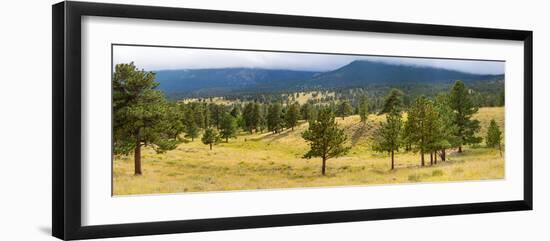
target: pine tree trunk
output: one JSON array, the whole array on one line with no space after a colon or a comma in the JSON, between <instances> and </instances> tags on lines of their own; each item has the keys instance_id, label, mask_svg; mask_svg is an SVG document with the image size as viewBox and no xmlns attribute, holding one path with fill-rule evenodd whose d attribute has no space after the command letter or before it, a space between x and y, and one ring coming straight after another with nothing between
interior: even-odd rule
<instances>
[{"instance_id":1,"label":"pine tree trunk","mask_svg":"<svg viewBox=\"0 0 550 241\"><path fill-rule=\"evenodd\" d=\"M211 151L212 149L212 145L214 144L211 143L209 145Z\"/></svg>"},{"instance_id":2,"label":"pine tree trunk","mask_svg":"<svg viewBox=\"0 0 550 241\"><path fill-rule=\"evenodd\" d=\"M430 152L430 165L432 166L434 163L433 156L433 152Z\"/></svg>"},{"instance_id":3,"label":"pine tree trunk","mask_svg":"<svg viewBox=\"0 0 550 241\"><path fill-rule=\"evenodd\" d=\"M461 144L458 148L458 152L461 153L462 153L462 146Z\"/></svg>"},{"instance_id":4,"label":"pine tree trunk","mask_svg":"<svg viewBox=\"0 0 550 241\"><path fill-rule=\"evenodd\" d=\"M434 153L434 164L437 164L437 156L438 154L436 150Z\"/></svg>"},{"instance_id":5,"label":"pine tree trunk","mask_svg":"<svg viewBox=\"0 0 550 241\"><path fill-rule=\"evenodd\" d=\"M421 166L425 166L425 163L424 154L423 150L420 151L421 159Z\"/></svg>"},{"instance_id":6,"label":"pine tree trunk","mask_svg":"<svg viewBox=\"0 0 550 241\"><path fill-rule=\"evenodd\" d=\"M325 175L326 163L326 159L324 156L322 159L322 173L323 177Z\"/></svg>"},{"instance_id":7,"label":"pine tree trunk","mask_svg":"<svg viewBox=\"0 0 550 241\"><path fill-rule=\"evenodd\" d=\"M442 152L442 161L446 161L446 149L443 149Z\"/></svg>"},{"instance_id":8,"label":"pine tree trunk","mask_svg":"<svg viewBox=\"0 0 550 241\"><path fill-rule=\"evenodd\" d=\"M140 141L137 141L136 146L134 150L135 169L135 175L140 175L142 174L141 165L141 145Z\"/></svg>"},{"instance_id":9,"label":"pine tree trunk","mask_svg":"<svg viewBox=\"0 0 550 241\"><path fill-rule=\"evenodd\" d=\"M395 169L394 168L394 150L392 150L391 153L391 170Z\"/></svg>"},{"instance_id":10,"label":"pine tree trunk","mask_svg":"<svg viewBox=\"0 0 550 241\"><path fill-rule=\"evenodd\" d=\"M226 137L226 143L228 143L228 137Z\"/></svg>"}]
</instances>

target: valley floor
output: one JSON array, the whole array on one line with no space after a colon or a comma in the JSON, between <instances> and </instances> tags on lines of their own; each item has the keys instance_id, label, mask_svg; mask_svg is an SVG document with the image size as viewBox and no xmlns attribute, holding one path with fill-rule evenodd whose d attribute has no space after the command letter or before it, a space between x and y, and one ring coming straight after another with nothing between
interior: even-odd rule
<instances>
[{"instance_id":1,"label":"valley floor","mask_svg":"<svg viewBox=\"0 0 550 241\"><path fill-rule=\"evenodd\" d=\"M498 150L482 147L465 147L463 154L452 150L448 151L446 163L439 160L437 165L429 166L429 155L426 155L426 167L420 167L420 155L410 152L401 152L396 155L396 170L390 170L390 159L388 155L374 152L370 150L369 138L378 122L384 120L383 116L370 115L368 124L360 123L358 116L351 116L344 119L338 118L339 125L345 129L352 149L346 156L327 160L327 176L321 176L321 162L320 158L308 159L301 158L308 148L301 136L302 132L307 129L308 123L302 123L293 130L285 130L282 134L262 133L249 134L243 132L235 139L230 139L228 143L220 143L209 150L208 146L201 143L200 138L179 145L176 149L163 154L156 154L152 149L144 148L142 160L143 176L133 176L133 156L117 156L113 162L113 195L217 191L263 189L295 188L329 186L411 183L416 182L436 182L499 179L504 178L504 160ZM503 130L504 109L500 107L493 108L481 108L475 118L480 120L483 134L490 120L494 118Z\"/></svg>"}]
</instances>

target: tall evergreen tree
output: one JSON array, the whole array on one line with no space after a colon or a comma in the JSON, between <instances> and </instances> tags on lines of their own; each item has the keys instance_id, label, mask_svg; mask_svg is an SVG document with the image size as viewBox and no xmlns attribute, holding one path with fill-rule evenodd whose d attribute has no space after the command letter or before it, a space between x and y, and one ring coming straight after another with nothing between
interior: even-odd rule
<instances>
[{"instance_id":1,"label":"tall evergreen tree","mask_svg":"<svg viewBox=\"0 0 550 241\"><path fill-rule=\"evenodd\" d=\"M254 103L250 102L245 105L244 104L243 113L243 121L244 119L245 130L250 132L251 134L254 129L255 122L253 119L252 112L254 108Z\"/></svg>"},{"instance_id":2,"label":"tall evergreen tree","mask_svg":"<svg viewBox=\"0 0 550 241\"><path fill-rule=\"evenodd\" d=\"M436 97L435 106L438 116L439 124L437 132L438 136L438 141L435 147L435 154L440 156L442 161L446 161L446 150L449 148L456 147L458 144L458 138L454 134L458 128L454 122L454 113L449 104L449 95L441 93Z\"/></svg>"},{"instance_id":3,"label":"tall evergreen tree","mask_svg":"<svg viewBox=\"0 0 550 241\"><path fill-rule=\"evenodd\" d=\"M411 108L410 110L409 108L409 113L407 114L407 118L404 122L402 133L402 140L405 151L411 151L415 142L414 128L416 128L416 125L412 123L415 120L411 120L410 115Z\"/></svg>"},{"instance_id":4,"label":"tall evergreen tree","mask_svg":"<svg viewBox=\"0 0 550 241\"><path fill-rule=\"evenodd\" d=\"M493 148L498 147L501 157L502 155L501 141L502 139L502 133L495 120L493 119L492 119L488 127L486 137L486 145L489 147Z\"/></svg>"},{"instance_id":5,"label":"tall evergreen tree","mask_svg":"<svg viewBox=\"0 0 550 241\"><path fill-rule=\"evenodd\" d=\"M436 153L443 146L447 146L446 140L444 138L442 130L443 126L436 104L432 101L428 100L426 108L425 125L427 135L425 141L426 139L426 151L428 151L430 155L430 165L434 165L434 161L437 162Z\"/></svg>"},{"instance_id":6,"label":"tall evergreen tree","mask_svg":"<svg viewBox=\"0 0 550 241\"><path fill-rule=\"evenodd\" d=\"M339 116L343 119L353 113L353 109L349 101L342 101L338 108L338 112Z\"/></svg>"},{"instance_id":7,"label":"tall evergreen tree","mask_svg":"<svg viewBox=\"0 0 550 241\"><path fill-rule=\"evenodd\" d=\"M195 114L193 109L189 108L190 109L187 109L185 116L185 133L186 131L185 137L187 138L191 138L191 141L194 141L194 138L198 137L199 133L199 128L196 122L196 119L192 117L195 115Z\"/></svg>"},{"instance_id":8,"label":"tall evergreen tree","mask_svg":"<svg viewBox=\"0 0 550 241\"><path fill-rule=\"evenodd\" d=\"M425 153L431 153L433 150L434 144L436 140L437 126L438 117L432 101L423 96L418 98L409 110L404 132L407 136L406 137L407 142L413 146L415 151L420 153L421 161L421 166L425 166Z\"/></svg>"},{"instance_id":9,"label":"tall evergreen tree","mask_svg":"<svg viewBox=\"0 0 550 241\"><path fill-rule=\"evenodd\" d=\"M278 103L276 103L269 106L267 120L268 130L271 131L275 133L279 133L282 129L284 122L282 118L281 119L282 111L282 106Z\"/></svg>"},{"instance_id":10,"label":"tall evergreen tree","mask_svg":"<svg viewBox=\"0 0 550 241\"><path fill-rule=\"evenodd\" d=\"M246 131L247 130L246 125L246 123L244 119L243 115L240 115L235 118L234 117L237 127L238 130L239 128Z\"/></svg>"},{"instance_id":11,"label":"tall evergreen tree","mask_svg":"<svg viewBox=\"0 0 550 241\"><path fill-rule=\"evenodd\" d=\"M300 109L300 114L303 120L308 121L311 119L312 105L308 102L304 104L303 104Z\"/></svg>"},{"instance_id":12,"label":"tall evergreen tree","mask_svg":"<svg viewBox=\"0 0 550 241\"><path fill-rule=\"evenodd\" d=\"M261 133L267 128L267 112L266 105L262 104L257 104L259 116L258 123L258 127Z\"/></svg>"},{"instance_id":13,"label":"tall evergreen tree","mask_svg":"<svg viewBox=\"0 0 550 241\"><path fill-rule=\"evenodd\" d=\"M224 105L220 105L212 103L207 107L209 107L210 117L212 124L218 129L220 129L224 117L226 113L226 110Z\"/></svg>"},{"instance_id":14,"label":"tall evergreen tree","mask_svg":"<svg viewBox=\"0 0 550 241\"><path fill-rule=\"evenodd\" d=\"M287 128L292 128L290 129L294 130L294 128L297 124L299 118L300 112L299 114L300 108L299 104L295 102L295 103L289 105L289 106L286 113L285 114L285 123Z\"/></svg>"},{"instance_id":15,"label":"tall evergreen tree","mask_svg":"<svg viewBox=\"0 0 550 241\"><path fill-rule=\"evenodd\" d=\"M262 108L260 104L258 103L254 103L252 114L255 125L254 126L254 130L257 131L259 130L262 119Z\"/></svg>"},{"instance_id":16,"label":"tall evergreen tree","mask_svg":"<svg viewBox=\"0 0 550 241\"><path fill-rule=\"evenodd\" d=\"M230 113L234 118L238 118L241 114L241 109L240 105L234 105L233 108L232 108Z\"/></svg>"},{"instance_id":17,"label":"tall evergreen tree","mask_svg":"<svg viewBox=\"0 0 550 241\"><path fill-rule=\"evenodd\" d=\"M401 111L403 107L403 96L404 96L403 92L397 89L392 89L389 94L385 98L382 110L378 113L380 114L389 113L394 109L398 109L396 110Z\"/></svg>"},{"instance_id":18,"label":"tall evergreen tree","mask_svg":"<svg viewBox=\"0 0 550 241\"><path fill-rule=\"evenodd\" d=\"M258 103L254 103L250 102L251 103L246 104L244 109L243 112L243 117L245 124L246 128L245 129L251 133L256 130L256 132L259 128L260 122L262 117L261 114L261 107Z\"/></svg>"},{"instance_id":19,"label":"tall evergreen tree","mask_svg":"<svg viewBox=\"0 0 550 241\"><path fill-rule=\"evenodd\" d=\"M151 146L155 151L159 152L174 149L179 142L174 137L172 118L168 114L172 110L161 92L154 89L159 85L155 81L155 77L154 73L137 69L133 62L128 64L116 64L112 81L113 95L113 134L114 154L129 154L133 149L135 162L134 175L142 175L141 160L141 146Z\"/></svg>"},{"instance_id":20,"label":"tall evergreen tree","mask_svg":"<svg viewBox=\"0 0 550 241\"><path fill-rule=\"evenodd\" d=\"M480 129L480 125L478 120L472 119L473 115L478 112L478 107L474 103L468 89L462 81L456 81L450 92L449 100L449 104L454 113L454 122L457 128L454 134L458 139L458 152L462 152L462 146L469 144L476 144L481 142L481 138L474 136Z\"/></svg>"},{"instance_id":21,"label":"tall evergreen tree","mask_svg":"<svg viewBox=\"0 0 550 241\"><path fill-rule=\"evenodd\" d=\"M375 137L374 146L374 150L380 152L386 152L390 153L391 157L391 170L395 169L394 168L394 155L395 151L398 151L402 143L401 134L402 127L403 125L401 112L394 108L391 112L386 115L386 122L382 123L377 132Z\"/></svg>"},{"instance_id":22,"label":"tall evergreen tree","mask_svg":"<svg viewBox=\"0 0 550 241\"><path fill-rule=\"evenodd\" d=\"M200 128L206 127L205 126L204 113L202 104L197 102L192 102L185 105L186 118L192 118L196 125ZM186 120L185 123L186 123L190 120Z\"/></svg>"},{"instance_id":23,"label":"tall evergreen tree","mask_svg":"<svg viewBox=\"0 0 550 241\"><path fill-rule=\"evenodd\" d=\"M202 103L199 110L201 113L196 115L203 119L201 119L197 121L196 122L198 126L205 129L210 127L212 125L210 117L210 111L207 103Z\"/></svg>"},{"instance_id":24,"label":"tall evergreen tree","mask_svg":"<svg viewBox=\"0 0 550 241\"><path fill-rule=\"evenodd\" d=\"M333 113L329 108L325 108L319 111L317 119L314 121L310 121L308 130L302 133L302 137L309 143L310 149L304 156L304 158L320 157L322 160L322 168L321 170L323 176L326 172L326 161L331 158L337 157L343 155L349 151L350 147L343 146L347 139L343 129L340 129L337 124Z\"/></svg>"},{"instance_id":25,"label":"tall evergreen tree","mask_svg":"<svg viewBox=\"0 0 550 241\"><path fill-rule=\"evenodd\" d=\"M363 123L367 121L369 112L369 104L368 97L365 95L364 95L360 97L358 108L358 111L357 111L360 117L361 122L363 122Z\"/></svg>"},{"instance_id":26,"label":"tall evergreen tree","mask_svg":"<svg viewBox=\"0 0 550 241\"><path fill-rule=\"evenodd\" d=\"M174 140L179 140L179 136L183 133L185 129L184 116L184 111L182 107L175 103L170 102L168 105L166 115L167 121L171 124L167 126L168 129L166 130L169 136L173 136Z\"/></svg>"},{"instance_id":27,"label":"tall evergreen tree","mask_svg":"<svg viewBox=\"0 0 550 241\"><path fill-rule=\"evenodd\" d=\"M237 125L236 121L234 117L227 113L225 113L222 119L220 126L220 137L225 139L226 143L227 143L229 138L236 138L237 129Z\"/></svg>"},{"instance_id":28,"label":"tall evergreen tree","mask_svg":"<svg viewBox=\"0 0 550 241\"><path fill-rule=\"evenodd\" d=\"M211 128L207 128L204 132L202 137L201 140L203 144L208 145L209 145L210 150L212 150L212 146L218 142L219 142L219 136L216 130L215 130Z\"/></svg>"}]
</instances>

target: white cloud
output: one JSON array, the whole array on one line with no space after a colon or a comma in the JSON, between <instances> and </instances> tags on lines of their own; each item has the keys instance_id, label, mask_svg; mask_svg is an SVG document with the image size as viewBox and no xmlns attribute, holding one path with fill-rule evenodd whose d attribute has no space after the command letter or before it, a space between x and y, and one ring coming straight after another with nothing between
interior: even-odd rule
<instances>
[{"instance_id":1,"label":"white cloud","mask_svg":"<svg viewBox=\"0 0 550 241\"><path fill-rule=\"evenodd\" d=\"M219 50L184 48L129 46L113 46L113 64L133 62L139 67L147 70L178 69L218 68L237 67L280 69L305 70L324 71L333 70L343 66L354 60L363 59L386 62L388 63L427 66L457 70L467 72L485 74L503 74L505 62L495 61L461 60L422 58L392 57L364 56L324 54L288 53L278 52L252 51Z\"/></svg>"}]
</instances>

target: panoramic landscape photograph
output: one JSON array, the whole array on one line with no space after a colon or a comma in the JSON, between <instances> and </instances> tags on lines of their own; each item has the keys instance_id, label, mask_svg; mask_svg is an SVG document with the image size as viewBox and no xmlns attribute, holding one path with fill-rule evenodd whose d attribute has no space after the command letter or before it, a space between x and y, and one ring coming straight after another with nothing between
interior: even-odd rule
<instances>
[{"instance_id":1,"label":"panoramic landscape photograph","mask_svg":"<svg viewBox=\"0 0 550 241\"><path fill-rule=\"evenodd\" d=\"M505 178L505 107L505 61L480 59L432 58L425 56L385 56L361 54L316 53L129 45L112 45L112 196L147 194L184 193L297 188L435 183L496 180Z\"/></svg>"}]
</instances>

